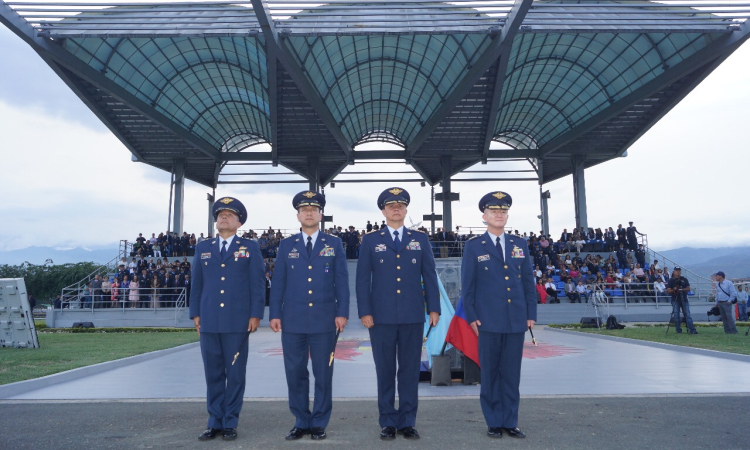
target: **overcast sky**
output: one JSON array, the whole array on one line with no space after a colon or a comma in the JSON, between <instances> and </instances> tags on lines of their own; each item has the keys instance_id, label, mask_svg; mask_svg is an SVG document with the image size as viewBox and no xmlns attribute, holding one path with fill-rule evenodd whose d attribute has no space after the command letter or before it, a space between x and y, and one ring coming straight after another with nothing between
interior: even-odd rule
<instances>
[{"instance_id":1,"label":"overcast sky","mask_svg":"<svg viewBox=\"0 0 750 450\"><path fill-rule=\"evenodd\" d=\"M168 223L169 173L132 161L129 152L25 43L0 25L0 147L3 156L0 162L0 250L12 250L33 245L80 246L93 247L114 245L121 239L133 239L137 234L165 231ZM628 156L586 170L589 227L606 227L633 220L640 231L647 233L650 245L658 251L684 246L729 246L750 244L750 215L747 198L750 175L750 147L746 133L750 123L750 47L746 43L663 119L628 150ZM481 227L477 201L488 191L505 190L514 198L508 227L530 231L539 231L539 188L536 182L454 183L453 191L461 194L461 201L454 204L454 225ZM237 196L250 210L247 228L298 228L290 198L307 185L218 186L217 196ZM327 214L334 216L334 224L363 228L367 220L382 220L375 200L388 183L348 184L326 189ZM572 178L568 177L543 185L550 193L550 228L553 235L575 226ZM211 189L187 181L184 229L196 233L207 232L207 194ZM411 183L402 185L412 194L409 216L416 222L430 212L430 188ZM494 163L474 169L531 168L527 163ZM388 170L407 170L409 166L393 165ZM366 165L358 164L349 170L368 170Z\"/></svg>"}]
</instances>

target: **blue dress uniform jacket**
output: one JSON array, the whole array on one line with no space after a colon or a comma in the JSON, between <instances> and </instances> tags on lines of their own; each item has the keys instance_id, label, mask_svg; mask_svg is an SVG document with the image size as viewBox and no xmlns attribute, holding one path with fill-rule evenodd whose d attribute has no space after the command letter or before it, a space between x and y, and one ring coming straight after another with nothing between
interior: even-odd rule
<instances>
[{"instance_id":1,"label":"blue dress uniform jacket","mask_svg":"<svg viewBox=\"0 0 750 450\"><path fill-rule=\"evenodd\" d=\"M283 331L297 333L319 333L335 331L335 316L348 318L350 297L347 262L342 243L338 237L320 233L313 248L312 255L308 255L302 234L298 234L285 239L280 242L273 276L270 300L270 319L281 319Z\"/></svg>"},{"instance_id":2,"label":"blue dress uniform jacket","mask_svg":"<svg viewBox=\"0 0 750 450\"><path fill-rule=\"evenodd\" d=\"M347 262L340 238L320 233L310 255L305 247L306 235L299 233L280 242L272 283L270 302L270 319L281 319L284 362L289 395L289 409L296 418L295 427L302 429L324 428L328 425L332 409L332 382L333 366L329 366L329 358L335 342L335 317L348 317L350 297ZM308 359L311 360L315 383L314 405L311 412L309 401L309 384Z\"/></svg>"},{"instance_id":3,"label":"blue dress uniform jacket","mask_svg":"<svg viewBox=\"0 0 750 450\"><path fill-rule=\"evenodd\" d=\"M440 312L440 296L431 246L427 234L405 229L400 246L398 250L387 227L384 231L379 231L365 235L362 240L356 274L356 291L359 318L371 314L375 324L405 324L425 322L425 302L428 312ZM424 278L424 289L421 283Z\"/></svg>"},{"instance_id":4,"label":"blue dress uniform jacket","mask_svg":"<svg viewBox=\"0 0 750 450\"><path fill-rule=\"evenodd\" d=\"M524 239L505 234L505 254L503 259L488 233L466 242L462 266L462 291L466 316L469 323L481 320L481 330L497 333L524 333L527 328L527 320L537 320L537 302L532 263L527 244Z\"/></svg>"},{"instance_id":5,"label":"blue dress uniform jacket","mask_svg":"<svg viewBox=\"0 0 750 450\"><path fill-rule=\"evenodd\" d=\"M192 282L190 312L190 318L201 317L201 332L217 333L246 332L250 317L263 319L265 304L265 279L264 264L259 245L254 241L234 236L228 246L225 258L221 259L219 238L205 240L197 245L192 268Z\"/></svg>"}]
</instances>

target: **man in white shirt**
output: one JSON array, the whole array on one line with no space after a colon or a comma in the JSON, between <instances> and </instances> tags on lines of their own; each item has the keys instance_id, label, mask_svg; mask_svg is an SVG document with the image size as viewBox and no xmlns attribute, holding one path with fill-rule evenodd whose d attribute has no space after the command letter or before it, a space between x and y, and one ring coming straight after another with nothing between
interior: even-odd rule
<instances>
[{"instance_id":1,"label":"man in white shirt","mask_svg":"<svg viewBox=\"0 0 750 450\"><path fill-rule=\"evenodd\" d=\"M586 299L586 303L588 303L588 291L586 287L583 282L584 281L579 281L577 286L576 287L576 291L579 297L579 302L581 297Z\"/></svg>"}]
</instances>

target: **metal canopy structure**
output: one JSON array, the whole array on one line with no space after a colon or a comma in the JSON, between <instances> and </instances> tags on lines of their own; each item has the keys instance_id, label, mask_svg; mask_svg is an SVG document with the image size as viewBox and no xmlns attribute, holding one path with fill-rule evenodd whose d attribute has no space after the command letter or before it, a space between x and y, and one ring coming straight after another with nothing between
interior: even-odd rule
<instances>
[{"instance_id":1,"label":"metal canopy structure","mask_svg":"<svg viewBox=\"0 0 750 450\"><path fill-rule=\"evenodd\" d=\"M687 1L403 0L254 0L250 1L90 2L0 2L0 21L29 44L130 150L137 160L174 173L177 166L186 179L214 188L226 162L264 161L283 166L306 179L315 187L330 184L349 164L384 159L406 160L426 183L449 185L451 177L479 162L525 158L532 162L541 184L573 173L575 186L583 186L583 169L620 156L750 36L750 2ZM379 151L354 150L361 144L375 141L396 144L401 150ZM254 151L255 144L269 143L271 151ZM491 149L491 142L503 143L508 149ZM582 218L585 224L585 190Z\"/></svg>"}]
</instances>

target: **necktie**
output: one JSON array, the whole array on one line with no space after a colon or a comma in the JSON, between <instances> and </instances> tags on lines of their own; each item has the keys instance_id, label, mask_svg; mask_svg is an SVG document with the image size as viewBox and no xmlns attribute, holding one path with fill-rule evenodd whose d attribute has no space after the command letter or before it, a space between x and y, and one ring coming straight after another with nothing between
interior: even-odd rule
<instances>
[{"instance_id":1,"label":"necktie","mask_svg":"<svg viewBox=\"0 0 750 450\"><path fill-rule=\"evenodd\" d=\"M396 247L399 247L400 244L399 233L398 231L394 231L394 235L395 237L394 241L396 245Z\"/></svg>"},{"instance_id":2,"label":"necktie","mask_svg":"<svg viewBox=\"0 0 750 450\"><path fill-rule=\"evenodd\" d=\"M228 241L224 240L222 242L222 247L220 253L223 260L226 254L226 248L227 242Z\"/></svg>"},{"instance_id":3,"label":"necktie","mask_svg":"<svg viewBox=\"0 0 750 450\"><path fill-rule=\"evenodd\" d=\"M312 239L309 235L307 238L306 250L307 248L308 255L312 255L312 250L313 248L312 243Z\"/></svg>"},{"instance_id":4,"label":"necktie","mask_svg":"<svg viewBox=\"0 0 750 450\"><path fill-rule=\"evenodd\" d=\"M500 237L496 237L496 246L504 262L504 251L500 241Z\"/></svg>"}]
</instances>

